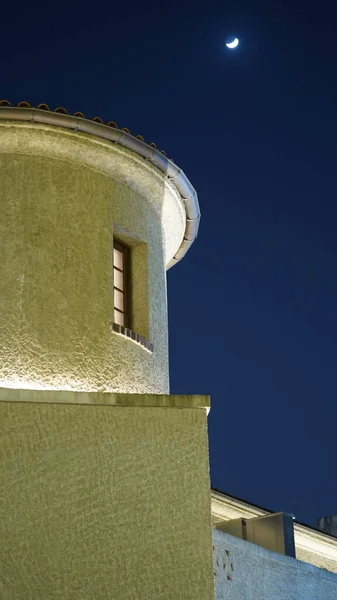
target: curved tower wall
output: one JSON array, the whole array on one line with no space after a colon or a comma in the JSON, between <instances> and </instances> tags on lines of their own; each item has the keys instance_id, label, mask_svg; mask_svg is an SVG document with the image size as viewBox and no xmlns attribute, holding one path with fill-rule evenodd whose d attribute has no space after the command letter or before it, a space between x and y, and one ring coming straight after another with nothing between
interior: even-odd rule
<instances>
[{"instance_id":1,"label":"curved tower wall","mask_svg":"<svg viewBox=\"0 0 337 600\"><path fill-rule=\"evenodd\" d=\"M166 267L183 241L186 217L184 205L176 189L158 169L132 151L92 135L66 130L53 125L2 121L0 125L1 218L0 224L0 344L2 349L0 367L0 387L140 393L167 393L169 389L167 330ZM114 236L131 248L132 330L139 336L113 331L114 314L112 252Z\"/></svg>"},{"instance_id":2,"label":"curved tower wall","mask_svg":"<svg viewBox=\"0 0 337 600\"><path fill-rule=\"evenodd\" d=\"M196 235L199 215L196 193L179 168L148 145L121 131L74 116L27 108L3 108L0 101L0 467L1 477L0 564L1 600L53 600L105 600L109 598L159 600L210 600L214 598L207 426L208 397L169 395L166 289L166 269L184 255ZM131 321L128 330L115 323L114 306L120 296L113 291L122 275L113 269L113 238L131 255Z\"/></svg>"}]
</instances>

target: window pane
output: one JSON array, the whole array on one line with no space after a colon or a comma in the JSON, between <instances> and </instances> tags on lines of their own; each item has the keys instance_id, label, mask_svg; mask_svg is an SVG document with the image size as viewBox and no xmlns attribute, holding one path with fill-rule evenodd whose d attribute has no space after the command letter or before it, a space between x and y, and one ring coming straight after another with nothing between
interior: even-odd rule
<instances>
[{"instance_id":1,"label":"window pane","mask_svg":"<svg viewBox=\"0 0 337 600\"><path fill-rule=\"evenodd\" d=\"M118 269L123 270L123 253L115 248L114 248L113 254L114 252L114 267L115 265Z\"/></svg>"},{"instance_id":2,"label":"window pane","mask_svg":"<svg viewBox=\"0 0 337 600\"><path fill-rule=\"evenodd\" d=\"M118 269L114 269L114 286L121 290L123 290L124 285L123 278L123 274L122 272L117 270Z\"/></svg>"},{"instance_id":3,"label":"window pane","mask_svg":"<svg viewBox=\"0 0 337 600\"><path fill-rule=\"evenodd\" d=\"M114 322L120 325L124 326L124 314L116 310L114 310Z\"/></svg>"},{"instance_id":4,"label":"window pane","mask_svg":"<svg viewBox=\"0 0 337 600\"><path fill-rule=\"evenodd\" d=\"M124 310L124 297L123 293L116 289L114 289L114 307L123 312Z\"/></svg>"}]
</instances>

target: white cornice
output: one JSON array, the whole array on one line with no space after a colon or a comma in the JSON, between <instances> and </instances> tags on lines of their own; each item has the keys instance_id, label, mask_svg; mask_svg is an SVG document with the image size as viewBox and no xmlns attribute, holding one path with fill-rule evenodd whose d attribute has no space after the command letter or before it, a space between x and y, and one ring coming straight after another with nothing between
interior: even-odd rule
<instances>
[{"instance_id":1,"label":"white cornice","mask_svg":"<svg viewBox=\"0 0 337 600\"><path fill-rule=\"evenodd\" d=\"M304 525L294 522L294 528L296 555L298 559L331 571L337 572L337 539ZM251 518L271 514L271 512L225 494L212 490L211 496L212 502L212 519L214 524L223 521L239 518Z\"/></svg>"}]
</instances>

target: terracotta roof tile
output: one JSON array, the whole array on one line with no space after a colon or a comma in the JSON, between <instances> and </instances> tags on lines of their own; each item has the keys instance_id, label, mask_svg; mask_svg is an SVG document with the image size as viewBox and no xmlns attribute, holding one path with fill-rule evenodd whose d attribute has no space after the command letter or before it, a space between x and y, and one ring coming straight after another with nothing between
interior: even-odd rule
<instances>
[{"instance_id":1,"label":"terracotta roof tile","mask_svg":"<svg viewBox=\"0 0 337 600\"><path fill-rule=\"evenodd\" d=\"M100 117L96 116L90 119L84 116L83 112L76 112L72 114L75 117L93 121L100 124L104 124L111 127L118 129L119 128L116 122L112 121L105 123L103 121ZM68 111L63 107L59 106L52 110L50 108L47 104L41 103L36 107L37 109L52 112L68 115ZM20 101L15 107L22 108L35 108L30 103L25 101ZM136 138L150 146L155 149L158 148L154 142L145 142L144 137L140 135L135 135ZM0 106L11 107L11 103L7 100L0 100ZM121 130L133 136L128 128L121 128ZM167 156L164 150L160 151L162 155Z\"/></svg>"}]
</instances>

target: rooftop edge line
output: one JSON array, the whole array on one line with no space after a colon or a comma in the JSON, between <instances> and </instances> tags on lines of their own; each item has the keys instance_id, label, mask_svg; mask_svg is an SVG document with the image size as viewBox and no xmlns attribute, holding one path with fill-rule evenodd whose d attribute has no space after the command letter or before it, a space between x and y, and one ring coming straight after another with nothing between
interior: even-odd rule
<instances>
[{"instance_id":1,"label":"rooftop edge line","mask_svg":"<svg viewBox=\"0 0 337 600\"><path fill-rule=\"evenodd\" d=\"M200 218L200 212L197 193L183 171L165 155L164 151L157 150L154 143L147 144L140 135L133 136L127 128L119 129L115 122L109 121L106 125L98 116L88 120L82 113L77 112L70 116L63 107L58 107L52 112L46 104L39 104L37 108L31 107L28 102L21 102L13 108L7 100L1 100L0 105L0 120L7 121L17 121L48 124L90 134L118 144L134 152L149 162L163 173L167 178L177 189L186 210L186 223L184 237L179 248L167 267L169 269L183 258L196 238L198 233Z\"/></svg>"}]
</instances>

